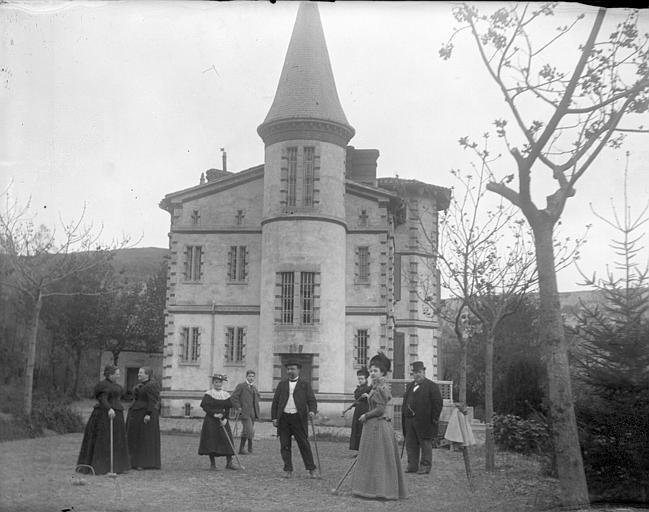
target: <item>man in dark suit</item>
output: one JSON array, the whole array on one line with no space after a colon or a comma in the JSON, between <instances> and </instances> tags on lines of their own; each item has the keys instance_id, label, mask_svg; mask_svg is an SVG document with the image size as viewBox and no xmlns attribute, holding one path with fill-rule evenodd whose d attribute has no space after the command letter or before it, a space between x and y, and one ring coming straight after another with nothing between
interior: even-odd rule
<instances>
[{"instance_id":1,"label":"man in dark suit","mask_svg":"<svg viewBox=\"0 0 649 512\"><path fill-rule=\"evenodd\" d=\"M273 425L277 428L280 439L281 453L284 464L285 478L291 478L293 470L291 450L292 436L295 437L305 466L312 478L316 478L315 466L311 449L308 439L308 419L314 417L317 411L317 403L311 385L306 381L299 378L301 366L299 362L291 360L285 363L288 378L281 381L276 388L271 408L271 416Z\"/></svg>"},{"instance_id":2,"label":"man in dark suit","mask_svg":"<svg viewBox=\"0 0 649 512\"><path fill-rule=\"evenodd\" d=\"M233 407L237 409L242 425L242 432L239 450L239 454L253 453L252 443L254 436L254 423L258 419L260 414L259 403L260 396L258 391L254 384L256 375L255 370L249 369L246 373L246 381L238 384L232 394L231 399ZM245 451L246 440L248 445L248 452Z\"/></svg>"},{"instance_id":3,"label":"man in dark suit","mask_svg":"<svg viewBox=\"0 0 649 512\"><path fill-rule=\"evenodd\" d=\"M402 425L408 460L406 472L411 473L426 474L430 472L432 464L432 443L438 432L438 421L443 405L441 394L438 385L425 377L425 368L423 362L418 361L411 364L413 381L408 384L403 400L402 411Z\"/></svg>"}]
</instances>

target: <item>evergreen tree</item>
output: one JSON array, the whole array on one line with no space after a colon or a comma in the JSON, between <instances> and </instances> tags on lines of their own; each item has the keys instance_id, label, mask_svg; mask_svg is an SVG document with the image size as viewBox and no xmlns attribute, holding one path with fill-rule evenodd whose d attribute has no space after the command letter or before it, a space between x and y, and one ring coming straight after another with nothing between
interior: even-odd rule
<instances>
[{"instance_id":1,"label":"evergreen tree","mask_svg":"<svg viewBox=\"0 0 649 512\"><path fill-rule=\"evenodd\" d=\"M623 236L611 244L620 259L614 266L622 275L616 278L614 271L608 271L606 279L588 278L586 284L597 287L602 295L602 302L596 306L583 306L578 318L576 334L581 341L574 354L579 363L580 377L586 385L586 393L578 407L578 417L581 428L585 467L591 494L597 499L649 502L649 265L641 266L634 261L642 249L640 244L643 234L637 233L648 220L649 203L640 215L632 219L625 192L624 215L620 216L614 209L613 222L598 216L617 230Z\"/></svg>"}]
</instances>

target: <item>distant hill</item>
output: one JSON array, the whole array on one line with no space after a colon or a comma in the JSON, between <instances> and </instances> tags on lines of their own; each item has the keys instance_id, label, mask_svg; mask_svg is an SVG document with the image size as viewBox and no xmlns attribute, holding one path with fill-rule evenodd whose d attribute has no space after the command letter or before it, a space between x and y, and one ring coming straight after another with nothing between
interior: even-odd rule
<instances>
[{"instance_id":1,"label":"distant hill","mask_svg":"<svg viewBox=\"0 0 649 512\"><path fill-rule=\"evenodd\" d=\"M168 249L149 247L144 248L131 248L118 250L115 255L113 261L114 271L123 273L123 277L129 281L146 281L151 276L156 273L169 253Z\"/></svg>"}]
</instances>

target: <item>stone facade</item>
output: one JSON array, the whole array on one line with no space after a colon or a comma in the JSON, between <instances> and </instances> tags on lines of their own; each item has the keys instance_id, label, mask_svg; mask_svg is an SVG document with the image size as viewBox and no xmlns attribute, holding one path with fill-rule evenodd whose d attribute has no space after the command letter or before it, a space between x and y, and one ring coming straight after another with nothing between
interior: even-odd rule
<instances>
[{"instance_id":1,"label":"stone facade","mask_svg":"<svg viewBox=\"0 0 649 512\"><path fill-rule=\"evenodd\" d=\"M354 133L339 105L316 4L301 4L275 101L258 131L265 144L265 163L235 174L211 169L198 186L167 195L160 205L171 214L170 253L163 380L163 414L171 416L202 416L198 403L214 372L228 374L227 390L244 380L246 368L255 368L263 401L261 414L268 414L271 394L282 376L285 359L297 357L303 364L302 375L311 380L323 415L337 418L356 386L356 371L381 349L394 361L393 378L407 378L407 364L422 359L429 369L429 377L436 378L437 320L424 312L417 284L434 265L434 256L423 242L425 235L436 237L437 212L448 207L449 190L411 180L376 178L378 150L359 149L346 145ZM309 97L299 98L305 89L322 95L321 100L309 105ZM318 87L303 87L302 80L316 80ZM296 112L292 97L296 100L303 112ZM421 211L428 212L427 225L422 220ZM304 71L314 64L317 70Z\"/></svg>"}]
</instances>

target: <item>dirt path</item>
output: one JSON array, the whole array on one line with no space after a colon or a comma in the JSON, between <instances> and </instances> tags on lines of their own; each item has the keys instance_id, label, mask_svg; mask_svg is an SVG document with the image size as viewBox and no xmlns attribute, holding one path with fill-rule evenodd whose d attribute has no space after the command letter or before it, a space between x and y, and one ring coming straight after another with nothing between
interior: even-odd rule
<instances>
[{"instance_id":1,"label":"dirt path","mask_svg":"<svg viewBox=\"0 0 649 512\"><path fill-rule=\"evenodd\" d=\"M294 447L296 475L292 480L283 480L278 440L266 439L257 442L255 454L240 457L247 471L208 471L208 458L196 456L198 437L185 435L162 435L163 470L159 471L132 471L113 479L106 476L84 477L87 485L73 485L76 476L73 470L81 440L80 433L60 436L0 443L0 510L5 511L139 511L187 511L212 510L220 512L287 511L315 512L322 511L348 511L359 507L363 510L477 512L523 511L549 507L556 485L554 480L541 478L533 461L514 456L499 455L499 472L488 476L481 468L485 460L474 454L475 492L469 492L461 455L447 450L434 450L434 468L430 475L406 474L410 498L399 502L380 502L356 498L350 494L349 481L343 483L341 496L332 496L331 491L352 459L345 443L335 442L318 442L324 479L311 481L301 467L298 450ZM219 468L225 465L222 459Z\"/></svg>"}]
</instances>

